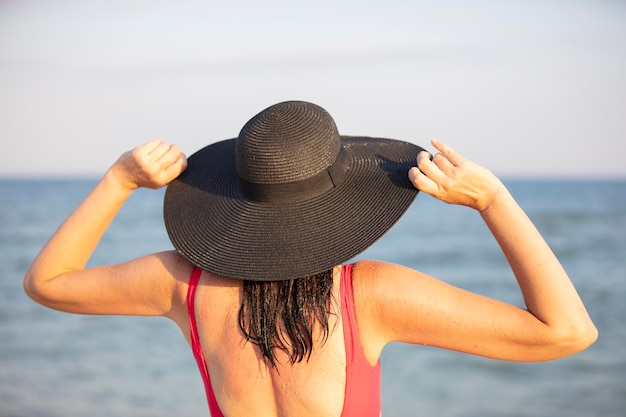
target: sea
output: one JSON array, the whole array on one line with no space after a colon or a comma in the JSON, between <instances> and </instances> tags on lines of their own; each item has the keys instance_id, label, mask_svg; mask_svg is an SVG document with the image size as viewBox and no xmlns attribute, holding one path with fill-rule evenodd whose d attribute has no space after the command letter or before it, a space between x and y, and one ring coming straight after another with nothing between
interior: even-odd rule
<instances>
[{"instance_id":1,"label":"sea","mask_svg":"<svg viewBox=\"0 0 626 417\"><path fill-rule=\"evenodd\" d=\"M519 363L493 360L429 347L398 344L387 346L382 355L382 386L383 416L489 417L626 417L626 180L557 180L532 178L503 181L549 243L571 277L600 333L597 342L585 351L560 360L537 363ZM72 315L47 309L30 300L22 290L22 279L26 269L50 235L93 186L96 180L4 179L0 181L0 417L112 417L209 416L201 379L189 348L176 325L162 318ZM359 256L404 264L471 291L522 306L522 297L503 255L478 214L465 207L450 206L421 193L402 219L379 241ZM89 265L117 263L150 252L172 249L162 222L163 190L138 190L128 201L97 247Z\"/></svg>"}]
</instances>

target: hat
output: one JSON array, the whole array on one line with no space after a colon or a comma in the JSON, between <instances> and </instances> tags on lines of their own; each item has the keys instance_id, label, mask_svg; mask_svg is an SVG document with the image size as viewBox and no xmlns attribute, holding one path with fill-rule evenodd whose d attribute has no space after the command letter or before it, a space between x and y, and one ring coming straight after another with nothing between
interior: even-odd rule
<instances>
[{"instance_id":1,"label":"hat","mask_svg":"<svg viewBox=\"0 0 626 417\"><path fill-rule=\"evenodd\" d=\"M349 260L365 250L391 228L408 208L418 192L406 176L422 148L407 142L380 138L340 136L332 118L323 108L307 102L290 101L274 105L264 110L247 122L237 138L221 141L205 147L189 157L187 169L167 187L164 200L164 219L167 232L174 247L189 262L202 269L222 276L255 281L273 281L304 277L324 271Z\"/></svg>"}]
</instances>

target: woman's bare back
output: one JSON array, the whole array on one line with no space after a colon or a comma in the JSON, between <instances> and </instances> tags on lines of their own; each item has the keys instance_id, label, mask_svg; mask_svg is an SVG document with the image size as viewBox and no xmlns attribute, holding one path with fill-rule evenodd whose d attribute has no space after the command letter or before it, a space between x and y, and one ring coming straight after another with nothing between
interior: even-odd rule
<instances>
[{"instance_id":1,"label":"woman's bare back","mask_svg":"<svg viewBox=\"0 0 626 417\"><path fill-rule=\"evenodd\" d=\"M204 272L196 289L195 312L199 336L215 397L223 414L229 416L249 415L262 416L340 416L343 408L346 379L346 358L339 304L333 302L333 313L329 320L330 333L327 342L321 345L319 331L315 332L317 342L309 359L292 365L284 352L276 352L280 363L277 370L263 359L261 352L252 342L247 342L238 324L238 314L242 299L242 281L224 278ZM338 272L334 275L333 300L339 300L340 276ZM178 323L189 341L189 320Z\"/></svg>"}]
</instances>

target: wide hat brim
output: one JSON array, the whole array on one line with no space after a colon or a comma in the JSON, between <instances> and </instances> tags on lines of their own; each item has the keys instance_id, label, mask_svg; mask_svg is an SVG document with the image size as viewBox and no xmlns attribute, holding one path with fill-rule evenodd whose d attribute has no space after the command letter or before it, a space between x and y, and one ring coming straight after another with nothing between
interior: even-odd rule
<instances>
[{"instance_id":1,"label":"wide hat brim","mask_svg":"<svg viewBox=\"0 0 626 417\"><path fill-rule=\"evenodd\" d=\"M408 180L407 174L422 148L408 142L379 138L341 136L341 142L350 160L345 182L322 194L304 201L278 204L251 201L242 194L235 166L235 139L226 140L209 145L189 157L187 169L167 187L164 200L164 217L166 229L172 243L178 252L192 264L202 269L222 276L255 281L271 281L298 278L322 272L351 259L369 247L392 227L410 206L419 191Z\"/></svg>"}]
</instances>

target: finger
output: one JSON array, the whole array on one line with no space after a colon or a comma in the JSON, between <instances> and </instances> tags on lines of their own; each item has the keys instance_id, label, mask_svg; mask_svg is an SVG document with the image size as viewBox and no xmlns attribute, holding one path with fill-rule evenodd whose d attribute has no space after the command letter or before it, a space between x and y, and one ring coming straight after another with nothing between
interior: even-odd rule
<instances>
[{"instance_id":1,"label":"finger","mask_svg":"<svg viewBox=\"0 0 626 417\"><path fill-rule=\"evenodd\" d=\"M184 154L179 153L177 159L170 164L163 167L155 178L154 188L158 188L167 184L168 184L176 178L186 169L187 165L187 160Z\"/></svg>"},{"instance_id":2,"label":"finger","mask_svg":"<svg viewBox=\"0 0 626 417\"><path fill-rule=\"evenodd\" d=\"M438 186L433 180L429 178L422 172L416 167L411 167L408 173L409 178L413 185L419 190L431 195L433 195L437 192Z\"/></svg>"},{"instance_id":3,"label":"finger","mask_svg":"<svg viewBox=\"0 0 626 417\"><path fill-rule=\"evenodd\" d=\"M161 143L161 141L156 139L152 139L141 145L137 147L132 151L137 155L148 155L156 149Z\"/></svg>"},{"instance_id":4,"label":"finger","mask_svg":"<svg viewBox=\"0 0 626 417\"><path fill-rule=\"evenodd\" d=\"M167 149L161 149L165 151L154 161L158 164L165 167L169 166L173 164L181 157L182 153L180 149L177 145L168 145Z\"/></svg>"},{"instance_id":5,"label":"finger","mask_svg":"<svg viewBox=\"0 0 626 417\"><path fill-rule=\"evenodd\" d=\"M418 159L417 168L425 175L431 179L436 182L441 181L445 177L445 173L442 172L439 168L431 159L429 154L423 151L418 155Z\"/></svg>"},{"instance_id":6,"label":"finger","mask_svg":"<svg viewBox=\"0 0 626 417\"><path fill-rule=\"evenodd\" d=\"M428 160L432 160L432 156L429 152L422 150L424 151L419 152L417 158L417 164L419 165L421 161L426 159Z\"/></svg>"},{"instance_id":7,"label":"finger","mask_svg":"<svg viewBox=\"0 0 626 417\"><path fill-rule=\"evenodd\" d=\"M431 142L434 147L444 156L448 159L449 162L456 166L463 163L466 160L462 156L455 151L448 145L444 142L434 138Z\"/></svg>"},{"instance_id":8,"label":"finger","mask_svg":"<svg viewBox=\"0 0 626 417\"><path fill-rule=\"evenodd\" d=\"M179 153L179 155L177 159L172 163L168 169L172 179L176 178L177 177L186 169L187 165L187 160L186 156L182 153Z\"/></svg>"},{"instance_id":9,"label":"finger","mask_svg":"<svg viewBox=\"0 0 626 417\"><path fill-rule=\"evenodd\" d=\"M144 144L137 147L133 149L131 154L133 159L138 166L142 166L151 165L155 159L155 155L159 155L162 151L158 150L163 148L163 144L160 140L152 139Z\"/></svg>"},{"instance_id":10,"label":"finger","mask_svg":"<svg viewBox=\"0 0 626 417\"><path fill-rule=\"evenodd\" d=\"M433 162L443 173L447 174L451 172L454 168L454 166L446 156L441 153L437 153L433 158Z\"/></svg>"},{"instance_id":11,"label":"finger","mask_svg":"<svg viewBox=\"0 0 626 417\"><path fill-rule=\"evenodd\" d=\"M151 157L149 158L154 161L158 161L162 158L170 151L171 147L171 145L165 142L161 141L159 141L158 145L151 150L147 155L147 156Z\"/></svg>"}]
</instances>

